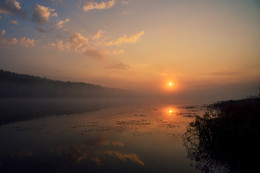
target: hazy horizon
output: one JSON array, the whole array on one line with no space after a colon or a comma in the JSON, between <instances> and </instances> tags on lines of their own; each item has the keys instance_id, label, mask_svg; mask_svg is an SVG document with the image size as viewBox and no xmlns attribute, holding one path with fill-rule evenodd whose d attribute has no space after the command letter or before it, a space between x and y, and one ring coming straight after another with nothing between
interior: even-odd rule
<instances>
[{"instance_id":1,"label":"hazy horizon","mask_svg":"<svg viewBox=\"0 0 260 173\"><path fill-rule=\"evenodd\" d=\"M210 102L227 99L237 99L256 95L260 84L260 2L256 0L218 1L166 0L162 1L150 0L96 0L92 1L84 0L71 1L67 0L32 1L20 0L2 0L0 6L0 69L13 72L43 77L56 80L82 82L89 83L111 88L119 88L138 92L150 96L165 97L185 102Z\"/></svg>"}]
</instances>

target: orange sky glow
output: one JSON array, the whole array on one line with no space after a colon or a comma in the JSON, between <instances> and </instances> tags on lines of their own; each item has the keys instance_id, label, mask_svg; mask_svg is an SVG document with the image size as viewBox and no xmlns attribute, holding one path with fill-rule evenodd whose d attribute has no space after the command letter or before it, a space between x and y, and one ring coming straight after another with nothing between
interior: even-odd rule
<instances>
[{"instance_id":1,"label":"orange sky glow","mask_svg":"<svg viewBox=\"0 0 260 173\"><path fill-rule=\"evenodd\" d=\"M118 0L94 0L92 5L86 0L71 1L67 0L57 1L53 0L47 1L36 1L14 0L13 5L4 1L0 3L0 69L50 78L60 80L81 81L114 88L119 88L155 94L187 96L225 98L242 97L252 95L256 93L260 84L260 3L256 0L242 1L244 0L230 1L222 0L216 1L190 0L186 1L128 0L124 1ZM204 91L205 96L201 95Z\"/></svg>"}]
</instances>

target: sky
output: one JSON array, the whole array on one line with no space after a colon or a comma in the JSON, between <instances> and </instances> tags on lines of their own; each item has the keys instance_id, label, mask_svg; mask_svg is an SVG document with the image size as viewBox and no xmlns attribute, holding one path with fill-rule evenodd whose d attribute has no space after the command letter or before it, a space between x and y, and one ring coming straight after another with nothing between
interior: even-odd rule
<instances>
[{"instance_id":1,"label":"sky","mask_svg":"<svg viewBox=\"0 0 260 173\"><path fill-rule=\"evenodd\" d=\"M66 81L81 81L109 87L175 96L177 98L187 98L192 97L197 98L228 99L244 97L256 94L260 85L260 0L254 0L110 0L0 0L0 69ZM168 86L169 82L173 82L173 86Z\"/></svg>"}]
</instances>

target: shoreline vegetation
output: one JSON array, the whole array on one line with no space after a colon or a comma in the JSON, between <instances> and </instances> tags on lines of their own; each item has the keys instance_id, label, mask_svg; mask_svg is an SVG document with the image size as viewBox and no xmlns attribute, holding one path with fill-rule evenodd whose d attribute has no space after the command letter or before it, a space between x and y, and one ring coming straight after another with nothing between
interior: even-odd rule
<instances>
[{"instance_id":1,"label":"shoreline vegetation","mask_svg":"<svg viewBox=\"0 0 260 173\"><path fill-rule=\"evenodd\" d=\"M201 117L197 116L194 122L190 123L185 134L183 135L184 145L187 148L188 158L195 161L195 167L203 172L260 172L260 168L258 163L260 152L259 146L260 146L259 138L260 124L260 97L252 98L239 100L223 101L210 105L208 111Z\"/></svg>"},{"instance_id":2,"label":"shoreline vegetation","mask_svg":"<svg viewBox=\"0 0 260 173\"><path fill-rule=\"evenodd\" d=\"M128 91L120 89L102 87L102 86L90 84L82 82L73 82L67 81L67 82L55 80L29 75L21 74L0 70L0 98L99 98L130 97L133 95Z\"/></svg>"}]
</instances>

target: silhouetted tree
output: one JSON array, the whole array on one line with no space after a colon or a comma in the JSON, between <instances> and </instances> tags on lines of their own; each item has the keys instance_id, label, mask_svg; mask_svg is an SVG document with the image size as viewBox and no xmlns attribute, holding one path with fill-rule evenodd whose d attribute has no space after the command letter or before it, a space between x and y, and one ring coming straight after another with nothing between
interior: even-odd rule
<instances>
[{"instance_id":1,"label":"silhouetted tree","mask_svg":"<svg viewBox=\"0 0 260 173\"><path fill-rule=\"evenodd\" d=\"M188 154L189 158L196 161L196 167L204 172L260 172L260 168L258 165L258 159L260 152L259 145L260 147L259 136L260 128L259 124L260 120L260 98L255 98L253 99L248 99L237 101L220 102L212 106L216 111L211 110L205 113L203 117L196 117L195 121L190 124L187 128L187 132L183 136L184 141Z\"/></svg>"}]
</instances>

